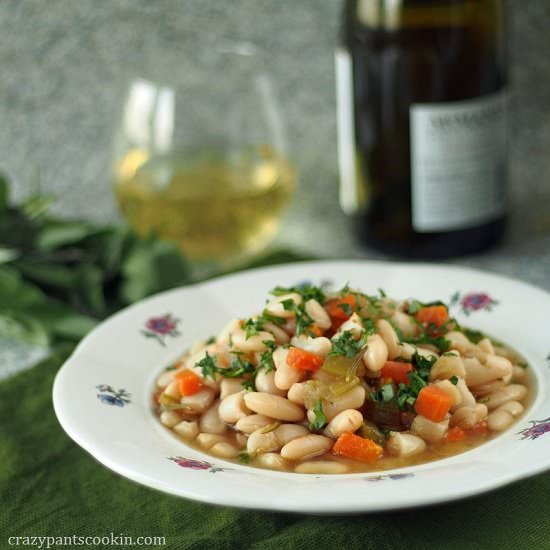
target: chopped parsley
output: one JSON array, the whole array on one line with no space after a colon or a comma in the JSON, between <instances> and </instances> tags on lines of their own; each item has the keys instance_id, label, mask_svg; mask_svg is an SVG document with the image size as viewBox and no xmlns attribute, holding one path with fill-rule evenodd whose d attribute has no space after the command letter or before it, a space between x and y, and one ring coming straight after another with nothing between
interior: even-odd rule
<instances>
[{"instance_id":1,"label":"chopped parsley","mask_svg":"<svg viewBox=\"0 0 550 550\"><path fill-rule=\"evenodd\" d=\"M206 339L205 344L208 345L212 344L216 342L216 337L214 336L210 336L210 337Z\"/></svg>"},{"instance_id":2,"label":"chopped parsley","mask_svg":"<svg viewBox=\"0 0 550 550\"><path fill-rule=\"evenodd\" d=\"M301 303L297 304L293 299L289 298L282 301L281 303L285 311L291 311L295 314L296 322L296 336L304 334L312 336L314 335L310 329L314 323L313 320L306 310L305 305L307 301L312 299L317 301L322 304L326 298L322 288L306 284L295 287L276 287L270 292L275 296L283 296L292 293L296 293L300 295L302 299Z\"/></svg>"},{"instance_id":3,"label":"chopped parsley","mask_svg":"<svg viewBox=\"0 0 550 550\"><path fill-rule=\"evenodd\" d=\"M390 383L382 385L377 391L371 393L371 400L375 402L384 403L388 403L394 399L396 395L395 394L395 390L393 384Z\"/></svg>"},{"instance_id":4,"label":"chopped parsley","mask_svg":"<svg viewBox=\"0 0 550 550\"><path fill-rule=\"evenodd\" d=\"M409 384L400 383L398 386L397 397L397 405L402 411L413 410L417 398L419 393L428 383L430 371L437 358L426 358L415 352L412 359L412 363L416 370L408 373Z\"/></svg>"},{"instance_id":5,"label":"chopped parsley","mask_svg":"<svg viewBox=\"0 0 550 550\"><path fill-rule=\"evenodd\" d=\"M276 343L271 340L267 340L263 342L266 346L266 350L261 354L260 359L260 368L264 369L266 373L268 373L275 368L273 357L273 352L276 347Z\"/></svg>"},{"instance_id":6,"label":"chopped parsley","mask_svg":"<svg viewBox=\"0 0 550 550\"><path fill-rule=\"evenodd\" d=\"M202 375L205 379L210 377L212 380L216 380L216 373L220 370L216 365L214 357L210 356L208 352L206 352L205 356L199 361L194 366L201 369Z\"/></svg>"},{"instance_id":7,"label":"chopped parsley","mask_svg":"<svg viewBox=\"0 0 550 550\"><path fill-rule=\"evenodd\" d=\"M459 380L457 376L452 376L449 380L453 385L457 385L458 381Z\"/></svg>"},{"instance_id":8,"label":"chopped parsley","mask_svg":"<svg viewBox=\"0 0 550 550\"><path fill-rule=\"evenodd\" d=\"M240 462L247 464L250 462L251 458L249 454L246 452L244 451L240 453L238 459L239 457Z\"/></svg>"},{"instance_id":9,"label":"chopped parsley","mask_svg":"<svg viewBox=\"0 0 550 550\"><path fill-rule=\"evenodd\" d=\"M465 328L463 328L462 331L469 341L475 344L479 343L484 337L485 339L485 335L483 332L476 330Z\"/></svg>"},{"instance_id":10,"label":"chopped parsley","mask_svg":"<svg viewBox=\"0 0 550 550\"><path fill-rule=\"evenodd\" d=\"M255 318L249 318L244 322L242 327L245 333L247 339L252 336L256 335L265 330L265 323L270 322L275 324L280 325L284 324L286 320L282 317L278 317L264 310L261 315ZM285 300L285 302L292 302L292 300ZM283 302L283 307L287 308Z\"/></svg>"},{"instance_id":11,"label":"chopped parsley","mask_svg":"<svg viewBox=\"0 0 550 550\"><path fill-rule=\"evenodd\" d=\"M418 337L406 339L406 343L407 342L414 345L432 345L436 347L439 351L445 352L450 349L450 343L447 339L442 336L432 336L428 331L421 333Z\"/></svg>"},{"instance_id":12,"label":"chopped parsley","mask_svg":"<svg viewBox=\"0 0 550 550\"><path fill-rule=\"evenodd\" d=\"M328 422L328 420L323 410L322 401L319 399L312 410L315 416L314 421L310 422L308 426L309 430L313 432L317 432L321 430Z\"/></svg>"},{"instance_id":13,"label":"chopped parsley","mask_svg":"<svg viewBox=\"0 0 550 550\"><path fill-rule=\"evenodd\" d=\"M368 332L365 330L357 340L351 330L347 330L332 341L332 349L329 353L329 356L338 356L338 355L350 358L355 357L367 342Z\"/></svg>"},{"instance_id":14,"label":"chopped parsley","mask_svg":"<svg viewBox=\"0 0 550 550\"><path fill-rule=\"evenodd\" d=\"M343 310L344 312L348 317L352 315L353 311L352 307L347 303L343 302L341 303L339 303L337 307Z\"/></svg>"},{"instance_id":15,"label":"chopped parsley","mask_svg":"<svg viewBox=\"0 0 550 550\"><path fill-rule=\"evenodd\" d=\"M206 355L194 365L201 369L202 375L205 378L210 378L215 381L217 374L227 378L235 378L243 376L247 374L255 374L256 369L249 360L241 358L241 354L233 353L233 357L228 368L221 368L216 365L215 356L210 356L207 351Z\"/></svg>"},{"instance_id":16,"label":"chopped parsley","mask_svg":"<svg viewBox=\"0 0 550 550\"><path fill-rule=\"evenodd\" d=\"M270 293L275 296L282 296L286 294L296 293L300 295L304 302L313 299L321 303L323 303L325 299L325 294L322 288L307 283L302 285L291 287L284 287L278 286L273 289Z\"/></svg>"},{"instance_id":17,"label":"chopped parsley","mask_svg":"<svg viewBox=\"0 0 550 550\"><path fill-rule=\"evenodd\" d=\"M411 361L416 370L408 372L409 384L399 383L397 386L392 383L385 384L376 391L371 393L371 400L380 403L386 403L395 402L398 408L402 411L414 410L414 406L419 393L422 389L428 385L430 371L437 358L426 358L415 353Z\"/></svg>"}]
</instances>

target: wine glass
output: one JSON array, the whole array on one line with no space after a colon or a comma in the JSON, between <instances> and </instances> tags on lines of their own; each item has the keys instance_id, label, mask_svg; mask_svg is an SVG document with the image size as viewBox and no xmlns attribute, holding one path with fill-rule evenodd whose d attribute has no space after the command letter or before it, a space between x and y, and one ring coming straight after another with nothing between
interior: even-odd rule
<instances>
[{"instance_id":1,"label":"wine glass","mask_svg":"<svg viewBox=\"0 0 550 550\"><path fill-rule=\"evenodd\" d=\"M254 47L247 44L219 50L210 62L174 79L167 75L163 82L140 78L130 81L114 142L113 185L120 210L137 233L144 236L153 235L176 243L191 261L197 273L203 275L235 267L262 251L275 236L282 216L295 188L295 172L288 160L284 126L276 100L272 80L265 70L266 65Z\"/></svg>"}]
</instances>

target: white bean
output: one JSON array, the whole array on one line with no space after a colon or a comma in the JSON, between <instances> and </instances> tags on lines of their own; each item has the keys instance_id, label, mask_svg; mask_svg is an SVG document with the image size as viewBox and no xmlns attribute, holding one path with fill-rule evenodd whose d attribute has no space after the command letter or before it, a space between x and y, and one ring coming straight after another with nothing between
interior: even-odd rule
<instances>
[{"instance_id":1,"label":"white bean","mask_svg":"<svg viewBox=\"0 0 550 550\"><path fill-rule=\"evenodd\" d=\"M183 438L187 440L192 440L198 435L199 431L198 421L182 421L173 427L174 431Z\"/></svg>"},{"instance_id":2,"label":"white bean","mask_svg":"<svg viewBox=\"0 0 550 550\"><path fill-rule=\"evenodd\" d=\"M286 460L281 457L278 453L269 452L261 454L255 459L255 464L268 469L284 471L288 469L288 464Z\"/></svg>"},{"instance_id":3,"label":"white bean","mask_svg":"<svg viewBox=\"0 0 550 550\"><path fill-rule=\"evenodd\" d=\"M412 434L401 433L391 431L386 444L386 448L389 454L398 457L409 457L421 453L426 449L426 442L421 438Z\"/></svg>"},{"instance_id":4,"label":"white bean","mask_svg":"<svg viewBox=\"0 0 550 550\"><path fill-rule=\"evenodd\" d=\"M452 407L451 410L453 412L457 409L464 406L475 406L476 400L466 384L464 378L459 378L455 388L459 391L461 395L461 399L460 403L456 406Z\"/></svg>"},{"instance_id":5,"label":"white bean","mask_svg":"<svg viewBox=\"0 0 550 550\"><path fill-rule=\"evenodd\" d=\"M273 353L273 359L276 369L274 380L276 386L282 390L288 390L294 383L299 382L305 377L304 371L292 368L287 364L286 360L288 353L288 349L278 348Z\"/></svg>"},{"instance_id":6,"label":"white bean","mask_svg":"<svg viewBox=\"0 0 550 550\"><path fill-rule=\"evenodd\" d=\"M169 410L161 412L160 419L161 423L167 427L171 428L177 425L181 421L181 417L177 412Z\"/></svg>"},{"instance_id":7,"label":"white bean","mask_svg":"<svg viewBox=\"0 0 550 550\"><path fill-rule=\"evenodd\" d=\"M315 354L325 358L332 349L332 343L327 337L310 337L303 335L296 337L296 336L291 339L291 344L299 348Z\"/></svg>"},{"instance_id":8,"label":"white bean","mask_svg":"<svg viewBox=\"0 0 550 550\"><path fill-rule=\"evenodd\" d=\"M520 401L526 397L527 389L524 385L518 384L511 384L490 394L485 398L487 399L486 404L489 410L492 410L509 401Z\"/></svg>"},{"instance_id":9,"label":"white bean","mask_svg":"<svg viewBox=\"0 0 550 550\"><path fill-rule=\"evenodd\" d=\"M211 405L213 403L215 394L211 388L206 387L195 394L181 397L180 402L183 406L183 412L191 414L200 414L207 410Z\"/></svg>"},{"instance_id":10,"label":"white bean","mask_svg":"<svg viewBox=\"0 0 550 550\"><path fill-rule=\"evenodd\" d=\"M484 338L477 343L478 347L487 354L495 355L495 351L492 343L490 339L486 338Z\"/></svg>"},{"instance_id":11,"label":"white bean","mask_svg":"<svg viewBox=\"0 0 550 550\"><path fill-rule=\"evenodd\" d=\"M233 319L222 329L217 338L216 341L219 344L226 346L228 345L232 337L233 333L241 329L242 323L239 319Z\"/></svg>"},{"instance_id":12,"label":"white bean","mask_svg":"<svg viewBox=\"0 0 550 550\"><path fill-rule=\"evenodd\" d=\"M181 395L179 391L179 386L178 381L174 380L164 389L163 394L164 394L174 399L180 399Z\"/></svg>"},{"instance_id":13,"label":"white bean","mask_svg":"<svg viewBox=\"0 0 550 550\"><path fill-rule=\"evenodd\" d=\"M230 395L240 392L243 390L242 382L244 382L244 378L223 378L220 383L220 400L224 401L223 400Z\"/></svg>"},{"instance_id":14,"label":"white bean","mask_svg":"<svg viewBox=\"0 0 550 550\"><path fill-rule=\"evenodd\" d=\"M255 386L258 391L282 396L286 395L286 391L278 388L275 383L275 371L266 372L264 369L260 369L257 374L255 378Z\"/></svg>"},{"instance_id":15,"label":"white bean","mask_svg":"<svg viewBox=\"0 0 550 550\"><path fill-rule=\"evenodd\" d=\"M524 410L524 408L522 404L516 401L508 401L491 412L488 416L487 420L489 429L493 431L502 431L509 427Z\"/></svg>"},{"instance_id":16,"label":"white bean","mask_svg":"<svg viewBox=\"0 0 550 550\"><path fill-rule=\"evenodd\" d=\"M501 389L505 387L506 385L503 380L499 379L485 384L479 385L475 387L475 392L477 397L483 397L489 394Z\"/></svg>"},{"instance_id":17,"label":"white bean","mask_svg":"<svg viewBox=\"0 0 550 550\"><path fill-rule=\"evenodd\" d=\"M278 451L282 446L273 430L263 434L261 430L251 433L247 442L247 452L253 456L263 453L275 451Z\"/></svg>"},{"instance_id":18,"label":"white bean","mask_svg":"<svg viewBox=\"0 0 550 550\"><path fill-rule=\"evenodd\" d=\"M265 331L261 331L257 334L248 337L243 329L233 332L232 341L233 348L240 351L249 353L265 351L267 348L264 342L269 341L276 341L272 333Z\"/></svg>"},{"instance_id":19,"label":"white bean","mask_svg":"<svg viewBox=\"0 0 550 550\"><path fill-rule=\"evenodd\" d=\"M464 429L469 429L471 428L483 420L487 418L488 411L486 405L477 402L474 406L467 406L461 407L452 414L450 421L450 426L458 426Z\"/></svg>"},{"instance_id":20,"label":"white bean","mask_svg":"<svg viewBox=\"0 0 550 550\"><path fill-rule=\"evenodd\" d=\"M301 425L297 424L282 424L273 431L282 447L294 439L308 434L309 430L305 427Z\"/></svg>"},{"instance_id":21,"label":"white bean","mask_svg":"<svg viewBox=\"0 0 550 550\"><path fill-rule=\"evenodd\" d=\"M281 456L288 460L306 460L323 454L329 450L333 446L333 441L329 438L319 435L312 434L294 439L281 448Z\"/></svg>"},{"instance_id":22,"label":"white bean","mask_svg":"<svg viewBox=\"0 0 550 550\"><path fill-rule=\"evenodd\" d=\"M519 367L521 366L514 365L513 368L512 377L512 381L515 382L521 382L525 380L526 376L526 369L523 367Z\"/></svg>"},{"instance_id":23,"label":"white bean","mask_svg":"<svg viewBox=\"0 0 550 550\"><path fill-rule=\"evenodd\" d=\"M379 334L368 335L366 349L363 354L362 358L365 365L370 372L379 372L383 367L388 358L388 348L385 342Z\"/></svg>"},{"instance_id":24,"label":"white bean","mask_svg":"<svg viewBox=\"0 0 550 550\"><path fill-rule=\"evenodd\" d=\"M317 326L322 330L326 330L330 328L332 324L330 317L322 305L318 301L311 299L306 302L305 307L306 312Z\"/></svg>"},{"instance_id":25,"label":"white bean","mask_svg":"<svg viewBox=\"0 0 550 550\"><path fill-rule=\"evenodd\" d=\"M264 415L256 414L252 414L242 418L235 423L235 428L240 431L248 434L252 433L266 426L275 422L273 418L268 417Z\"/></svg>"},{"instance_id":26,"label":"white bean","mask_svg":"<svg viewBox=\"0 0 550 550\"><path fill-rule=\"evenodd\" d=\"M224 442L219 442L213 445L209 450L213 455L223 458L236 458L239 454L239 449L227 442L223 441Z\"/></svg>"},{"instance_id":27,"label":"white bean","mask_svg":"<svg viewBox=\"0 0 550 550\"><path fill-rule=\"evenodd\" d=\"M341 325L336 333L333 337L333 340L338 338L345 332L351 332L354 338L358 339L364 331L361 319L357 314L358 313L353 313L348 320L347 320Z\"/></svg>"},{"instance_id":28,"label":"white bean","mask_svg":"<svg viewBox=\"0 0 550 550\"><path fill-rule=\"evenodd\" d=\"M448 379L453 377L464 378L466 374L464 363L462 359L457 352L448 352L437 359L430 371L429 377L430 381Z\"/></svg>"},{"instance_id":29,"label":"white bean","mask_svg":"<svg viewBox=\"0 0 550 550\"><path fill-rule=\"evenodd\" d=\"M339 413L347 409L358 409L363 405L366 396L366 392L363 386L356 386L341 396L332 398L329 400L323 400L323 410L328 420L332 420Z\"/></svg>"},{"instance_id":30,"label":"white bean","mask_svg":"<svg viewBox=\"0 0 550 550\"><path fill-rule=\"evenodd\" d=\"M222 420L219 415L219 411L220 401L216 401L200 418L200 431L203 432L215 434L222 434L226 432L227 426Z\"/></svg>"},{"instance_id":31,"label":"white bean","mask_svg":"<svg viewBox=\"0 0 550 550\"><path fill-rule=\"evenodd\" d=\"M399 341L398 337L390 323L384 319L379 319L375 325L378 332L386 344L388 352L390 359L397 357L400 351Z\"/></svg>"},{"instance_id":32,"label":"white bean","mask_svg":"<svg viewBox=\"0 0 550 550\"><path fill-rule=\"evenodd\" d=\"M304 405L305 391L307 382L296 382L289 388L287 398L291 401L300 405Z\"/></svg>"},{"instance_id":33,"label":"white bean","mask_svg":"<svg viewBox=\"0 0 550 550\"><path fill-rule=\"evenodd\" d=\"M349 471L349 467L342 463L334 461L308 461L300 463L295 467L294 472L304 474L343 474Z\"/></svg>"},{"instance_id":34,"label":"white bean","mask_svg":"<svg viewBox=\"0 0 550 550\"><path fill-rule=\"evenodd\" d=\"M215 444L226 441L224 436L215 434L199 433L196 437L195 441L198 445L207 450L213 447Z\"/></svg>"},{"instance_id":35,"label":"white bean","mask_svg":"<svg viewBox=\"0 0 550 550\"><path fill-rule=\"evenodd\" d=\"M448 380L439 380L434 385L438 387L447 393L451 397L452 401L452 407L458 407L461 403L462 399L462 395L458 388Z\"/></svg>"},{"instance_id":36,"label":"white bean","mask_svg":"<svg viewBox=\"0 0 550 550\"><path fill-rule=\"evenodd\" d=\"M264 322L264 330L265 330L273 334L275 341L277 345L283 345L289 342L290 338L288 334L281 328L273 322Z\"/></svg>"},{"instance_id":37,"label":"white bean","mask_svg":"<svg viewBox=\"0 0 550 550\"><path fill-rule=\"evenodd\" d=\"M463 361L466 372L466 382L469 387L474 387L478 385L482 385L500 378L511 372L512 365L508 361L508 365L498 362L489 361L499 356L488 356L488 360L486 364L482 364L477 358L464 358ZM498 357L501 359L508 360Z\"/></svg>"},{"instance_id":38,"label":"white bean","mask_svg":"<svg viewBox=\"0 0 550 550\"><path fill-rule=\"evenodd\" d=\"M337 414L328 424L323 432L325 436L336 439L344 432L354 432L358 430L363 423L363 415L358 410L352 409L346 409Z\"/></svg>"},{"instance_id":39,"label":"white bean","mask_svg":"<svg viewBox=\"0 0 550 550\"><path fill-rule=\"evenodd\" d=\"M277 419L292 422L298 422L303 420L305 415L303 408L283 397L261 392L248 392L244 397L245 404L248 408L257 413Z\"/></svg>"},{"instance_id":40,"label":"white bean","mask_svg":"<svg viewBox=\"0 0 550 550\"><path fill-rule=\"evenodd\" d=\"M292 301L297 305L301 304L303 298L297 293L289 293L275 298L268 303L265 308L268 313L275 316L283 318L289 318L295 315L293 309L285 309L283 302Z\"/></svg>"},{"instance_id":41,"label":"white bean","mask_svg":"<svg viewBox=\"0 0 550 550\"><path fill-rule=\"evenodd\" d=\"M451 331L445 334L445 339L449 341L451 348L459 351L461 355L463 355L474 346L463 333L456 331Z\"/></svg>"},{"instance_id":42,"label":"white bean","mask_svg":"<svg viewBox=\"0 0 550 550\"><path fill-rule=\"evenodd\" d=\"M411 426L411 432L420 437L426 441L433 442L441 440L445 435L448 429L449 423L449 417L440 422L434 422L421 415L417 415L414 419Z\"/></svg>"},{"instance_id":43,"label":"white bean","mask_svg":"<svg viewBox=\"0 0 550 550\"><path fill-rule=\"evenodd\" d=\"M245 398L246 390L240 390L242 391L230 395L221 401L219 408L219 414L221 419L226 423L233 424L251 413L250 409L246 406Z\"/></svg>"},{"instance_id":44,"label":"white bean","mask_svg":"<svg viewBox=\"0 0 550 550\"><path fill-rule=\"evenodd\" d=\"M410 338L415 336L418 332L418 326L414 320L413 317L404 312L399 310L395 310L391 316L391 320L394 325L401 331L406 338Z\"/></svg>"}]
</instances>

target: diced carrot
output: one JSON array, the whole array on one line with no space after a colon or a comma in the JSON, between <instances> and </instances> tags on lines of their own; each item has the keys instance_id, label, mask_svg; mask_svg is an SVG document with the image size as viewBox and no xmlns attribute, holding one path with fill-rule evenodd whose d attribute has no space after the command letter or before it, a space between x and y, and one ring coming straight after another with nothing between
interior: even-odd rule
<instances>
[{"instance_id":1,"label":"diced carrot","mask_svg":"<svg viewBox=\"0 0 550 550\"><path fill-rule=\"evenodd\" d=\"M344 296L330 300L324 304L324 307L331 319L332 323L331 330L335 331L352 315L348 311L354 312L356 304L355 296L349 294Z\"/></svg>"},{"instance_id":2,"label":"diced carrot","mask_svg":"<svg viewBox=\"0 0 550 550\"><path fill-rule=\"evenodd\" d=\"M467 430L467 434L476 435L486 435L488 431L488 426L487 421L484 420L479 422L472 427Z\"/></svg>"},{"instance_id":3,"label":"diced carrot","mask_svg":"<svg viewBox=\"0 0 550 550\"><path fill-rule=\"evenodd\" d=\"M317 337L323 336L324 332L318 325L314 324L310 326L307 329L312 336Z\"/></svg>"},{"instance_id":4,"label":"diced carrot","mask_svg":"<svg viewBox=\"0 0 550 550\"><path fill-rule=\"evenodd\" d=\"M446 306L442 305L436 305L432 306L427 306L419 309L415 315L416 320L428 326L433 325L436 327L440 327L449 320L449 316L448 311Z\"/></svg>"},{"instance_id":5,"label":"diced carrot","mask_svg":"<svg viewBox=\"0 0 550 550\"><path fill-rule=\"evenodd\" d=\"M178 382L179 391L182 396L188 396L193 395L197 393L202 389L203 385L201 380L199 376L193 372L188 370L183 370L175 376Z\"/></svg>"},{"instance_id":6,"label":"diced carrot","mask_svg":"<svg viewBox=\"0 0 550 550\"><path fill-rule=\"evenodd\" d=\"M415 411L419 414L434 422L439 422L443 420L449 411L452 405L452 399L450 395L440 388L434 385L428 385L420 390L415 405Z\"/></svg>"},{"instance_id":7,"label":"diced carrot","mask_svg":"<svg viewBox=\"0 0 550 550\"><path fill-rule=\"evenodd\" d=\"M372 440L358 436L350 432L343 432L338 438L331 451L337 455L368 463L372 463L379 459L383 453L383 448Z\"/></svg>"},{"instance_id":8,"label":"diced carrot","mask_svg":"<svg viewBox=\"0 0 550 550\"><path fill-rule=\"evenodd\" d=\"M460 441L466 437L466 433L463 429L458 426L454 426L449 429L446 436L445 435L445 440L448 442L455 442Z\"/></svg>"},{"instance_id":9,"label":"diced carrot","mask_svg":"<svg viewBox=\"0 0 550 550\"><path fill-rule=\"evenodd\" d=\"M295 369L303 371L316 371L320 369L324 362L324 359L318 355L296 347L291 347L288 352L286 360L288 365Z\"/></svg>"},{"instance_id":10,"label":"diced carrot","mask_svg":"<svg viewBox=\"0 0 550 550\"><path fill-rule=\"evenodd\" d=\"M413 371L413 367L411 363L400 362L394 361L386 361L381 371L382 378L386 379L390 379L397 384L401 383L409 385L409 380L408 373Z\"/></svg>"}]
</instances>

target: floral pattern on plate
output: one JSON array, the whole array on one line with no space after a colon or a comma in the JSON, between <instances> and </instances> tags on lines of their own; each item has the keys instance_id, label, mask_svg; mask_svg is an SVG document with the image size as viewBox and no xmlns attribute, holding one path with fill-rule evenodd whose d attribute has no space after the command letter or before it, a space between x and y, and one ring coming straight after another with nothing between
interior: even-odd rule
<instances>
[{"instance_id":1,"label":"floral pattern on plate","mask_svg":"<svg viewBox=\"0 0 550 550\"><path fill-rule=\"evenodd\" d=\"M168 313L161 316L152 317L147 320L145 324L145 328L140 331L145 337L154 339L163 346L166 346L166 339L169 337L176 337L181 335L181 333L178 329L178 325L181 320Z\"/></svg>"},{"instance_id":2,"label":"floral pattern on plate","mask_svg":"<svg viewBox=\"0 0 550 550\"><path fill-rule=\"evenodd\" d=\"M97 398L104 404L114 406L123 407L127 404L131 403L131 394L124 389L115 390L109 385L104 384L96 385L96 389L100 392L97 394Z\"/></svg>"},{"instance_id":3,"label":"floral pattern on plate","mask_svg":"<svg viewBox=\"0 0 550 550\"><path fill-rule=\"evenodd\" d=\"M526 439L534 440L548 432L550 432L550 418L542 420L530 420L531 426L525 428L517 433L521 436L521 440Z\"/></svg>"},{"instance_id":4,"label":"floral pattern on plate","mask_svg":"<svg viewBox=\"0 0 550 550\"><path fill-rule=\"evenodd\" d=\"M210 462L194 459L190 459L185 457L180 456L168 457L167 458L175 463L180 467L195 470L205 470L213 473L231 470L233 469L228 468L221 468L213 466Z\"/></svg>"},{"instance_id":5,"label":"floral pattern on plate","mask_svg":"<svg viewBox=\"0 0 550 550\"><path fill-rule=\"evenodd\" d=\"M477 311L491 311L493 307L499 303L496 299L492 298L487 292L470 292L462 295L458 290L451 298L449 304L450 307L459 306L463 314L468 315Z\"/></svg>"}]
</instances>

